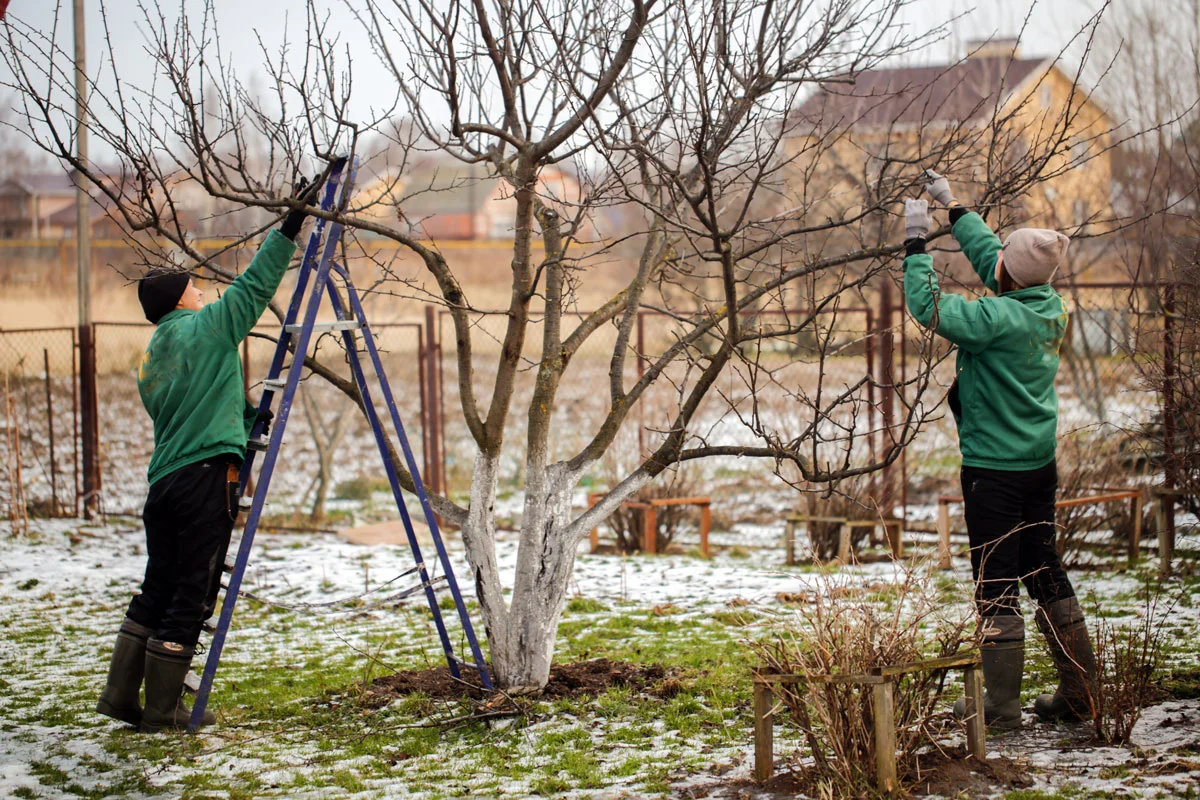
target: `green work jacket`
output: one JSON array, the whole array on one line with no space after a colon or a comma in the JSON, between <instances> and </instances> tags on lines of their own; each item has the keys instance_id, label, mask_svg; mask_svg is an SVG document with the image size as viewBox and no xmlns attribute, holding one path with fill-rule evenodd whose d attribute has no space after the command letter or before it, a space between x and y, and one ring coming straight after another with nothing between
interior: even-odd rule
<instances>
[{"instance_id":1,"label":"green work jacket","mask_svg":"<svg viewBox=\"0 0 1200 800\"><path fill-rule=\"evenodd\" d=\"M957 345L956 381L950 392L950 404L958 427L963 465L1007 471L1033 470L1046 465L1055 458L1058 409L1055 379L1059 364L1059 353L1069 318L1064 300L1050 285L1033 286L975 300L940 291L930 255L916 252L904 259L906 306L920 324ZM998 293L994 270L1002 242L977 213L967 212L952 225L952 233L987 289Z\"/></svg>"},{"instance_id":2,"label":"green work jacket","mask_svg":"<svg viewBox=\"0 0 1200 800\"><path fill-rule=\"evenodd\" d=\"M245 399L239 346L264 312L284 276L297 244L274 229L243 273L237 277L220 298L197 311L177 309L161 318L145 351L138 372L138 387L142 403L153 420L155 445L147 473L150 485L179 468L220 455L231 455L243 460L256 409Z\"/></svg>"}]
</instances>

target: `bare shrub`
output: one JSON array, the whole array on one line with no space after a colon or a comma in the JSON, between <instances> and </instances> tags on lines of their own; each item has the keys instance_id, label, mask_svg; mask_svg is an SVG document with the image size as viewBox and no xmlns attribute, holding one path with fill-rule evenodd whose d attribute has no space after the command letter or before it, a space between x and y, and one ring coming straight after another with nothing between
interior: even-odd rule
<instances>
[{"instance_id":1,"label":"bare shrub","mask_svg":"<svg viewBox=\"0 0 1200 800\"><path fill-rule=\"evenodd\" d=\"M1170 634L1165 623L1175 606L1175 600L1168 597L1162 582L1147 582L1142 591L1142 603L1133 621L1108 619L1100 614L1098 605L1093 598L1094 639L1099 681L1099 695L1096 699L1094 722L1098 739L1111 744L1128 744L1143 709L1156 699L1158 692L1155 682L1164 662L1164 648Z\"/></svg>"},{"instance_id":2,"label":"bare shrub","mask_svg":"<svg viewBox=\"0 0 1200 800\"><path fill-rule=\"evenodd\" d=\"M868 675L878 668L964 653L974 647L974 614L967 595L948 599L925 569L910 569L896 585L855 588L836 576L821 576L804 603L796 606L797 624L750 646L761 662L756 674ZM812 760L799 766L801 780L816 796L849 797L875 793L873 717L870 687L822 682L770 686L775 698L802 733ZM900 774L913 773L919 753L935 746L936 720L941 704L946 671L918 672L899 679L894 698Z\"/></svg>"},{"instance_id":3,"label":"bare shrub","mask_svg":"<svg viewBox=\"0 0 1200 800\"><path fill-rule=\"evenodd\" d=\"M819 490L805 492L803 502L810 516L837 517L848 520L862 520L877 519L881 516L874 499L878 480L876 474L853 477ZM835 522L812 521L807 524L813 559L820 561L827 561L837 557L841 525ZM870 528L856 527L851 529L851 552L857 552L872 532Z\"/></svg>"},{"instance_id":4,"label":"bare shrub","mask_svg":"<svg viewBox=\"0 0 1200 800\"><path fill-rule=\"evenodd\" d=\"M1077 431L1060 439L1058 455L1058 497L1067 499L1121 489L1136 488L1145 479L1130 463L1130 437L1114 433L1110 428L1103 432ZM1059 509L1056 514L1059 550L1067 564L1076 563L1087 542L1087 534L1098 531L1111 531L1111 544L1126 543L1134 522L1129 501L1118 501L1104 504L1072 506Z\"/></svg>"}]
</instances>

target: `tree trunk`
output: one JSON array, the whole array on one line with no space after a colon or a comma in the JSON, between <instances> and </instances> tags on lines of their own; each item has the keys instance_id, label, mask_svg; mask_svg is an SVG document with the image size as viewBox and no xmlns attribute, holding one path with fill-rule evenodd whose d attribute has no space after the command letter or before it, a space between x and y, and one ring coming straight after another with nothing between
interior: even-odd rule
<instances>
[{"instance_id":1,"label":"tree trunk","mask_svg":"<svg viewBox=\"0 0 1200 800\"><path fill-rule=\"evenodd\" d=\"M499 687L515 695L540 691L548 682L558 627L574 562L578 538L567 528L571 520L571 491L578 474L558 464L548 468L544 480L532 482L547 487L547 491L527 493L511 605L505 603L494 547L497 461L477 453L472 483L471 502L463 537L476 588L489 645L493 676Z\"/></svg>"},{"instance_id":2,"label":"tree trunk","mask_svg":"<svg viewBox=\"0 0 1200 800\"><path fill-rule=\"evenodd\" d=\"M527 480L527 490L507 637L500 651L493 643L493 660L499 683L509 691L518 693L540 691L548 682L554 650L558 625L566 600L567 589L574 565L577 542L568 528L572 519L571 493L578 475L560 463L546 468L542 481Z\"/></svg>"},{"instance_id":3,"label":"tree trunk","mask_svg":"<svg viewBox=\"0 0 1200 800\"><path fill-rule=\"evenodd\" d=\"M483 619L487 640L495 661L495 653L504 647L500 644L507 639L508 615L495 552L495 501L497 480L498 460L477 452L472 476L471 495L467 516L462 528L463 541Z\"/></svg>"}]
</instances>

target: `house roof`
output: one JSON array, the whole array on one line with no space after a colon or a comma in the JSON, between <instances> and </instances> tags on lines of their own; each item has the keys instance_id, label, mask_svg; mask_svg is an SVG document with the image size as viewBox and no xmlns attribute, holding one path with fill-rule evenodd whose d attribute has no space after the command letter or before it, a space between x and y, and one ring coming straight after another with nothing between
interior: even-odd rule
<instances>
[{"instance_id":1,"label":"house roof","mask_svg":"<svg viewBox=\"0 0 1200 800\"><path fill-rule=\"evenodd\" d=\"M399 202L406 215L411 219L442 213L473 213L481 209L492 196L499 179L494 177L487 177L483 167L443 162L424 165L404 175L404 198Z\"/></svg>"},{"instance_id":2,"label":"house roof","mask_svg":"<svg viewBox=\"0 0 1200 800\"><path fill-rule=\"evenodd\" d=\"M931 123L969 122L988 116L997 105L1003 105L1015 89L1032 76L1049 68L1053 62L1045 59L1022 59L1005 56L975 56L951 65L870 70L858 73L852 83L829 82L791 114L791 124L800 133L819 128L852 126L859 129L918 126Z\"/></svg>"},{"instance_id":3,"label":"house roof","mask_svg":"<svg viewBox=\"0 0 1200 800\"><path fill-rule=\"evenodd\" d=\"M10 194L19 192L26 194L44 197L51 196L74 196L76 188L72 175L65 172L53 172L16 176L4 182L2 192Z\"/></svg>"},{"instance_id":4,"label":"house roof","mask_svg":"<svg viewBox=\"0 0 1200 800\"><path fill-rule=\"evenodd\" d=\"M77 223L77 207L73 204L61 209L46 217L45 221L51 224L72 227ZM93 221L106 215L108 210L112 205L111 200L105 195L92 195L89 205L89 218Z\"/></svg>"}]
</instances>

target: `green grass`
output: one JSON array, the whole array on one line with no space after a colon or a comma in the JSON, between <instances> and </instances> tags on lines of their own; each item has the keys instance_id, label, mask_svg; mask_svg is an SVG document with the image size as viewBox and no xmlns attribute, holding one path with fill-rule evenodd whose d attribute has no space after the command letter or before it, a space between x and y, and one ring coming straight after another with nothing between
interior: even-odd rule
<instances>
[{"instance_id":1,"label":"green grass","mask_svg":"<svg viewBox=\"0 0 1200 800\"><path fill-rule=\"evenodd\" d=\"M751 749L749 638L770 635L772 614L788 612L777 604L739 608L678 605L665 615L643 606L576 597L568 601L559 632L557 661L606 658L673 667L683 689L667 699L616 686L596 695L533 704L529 715L495 726L480 722L436 724L469 712L470 705L413 695L380 707L363 691L363 684L393 668L414 669L444 664L428 610L419 602L391 611L329 620L247 602L239 605L238 629L226 653L212 703L221 723L213 736L143 736L99 718L91 711L129 584L117 582L100 599L63 588L56 599L10 586L0 605L7 643L22 657L0 662L0 719L11 740L42 748L29 769L48 794L86 797L171 796L189 798L384 795L399 788L431 797L494 796L502 791L549 796L564 792L625 791L630 797L669 794L673 784L699 771L746 757ZM1176 697L1200 695L1200 669L1189 649L1196 630L1172 618L1180 658L1166 691ZM1053 683L1054 674L1044 647L1033 633L1026 663L1026 700ZM1073 800L1094 796L1070 785L1050 792L1024 790L1003 795L1009 800ZM939 573L937 587L949 601L962 594L962 583ZM879 587L864 598L885 606L899 600L893 590ZM1195 593L1200 580L1184 577L1181 591ZM42 740L32 726L63 733ZM20 788L13 797L40 797L35 789ZM1121 611L1133 612L1133 590ZM947 703L959 690L950 682Z\"/></svg>"}]
</instances>

